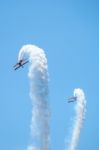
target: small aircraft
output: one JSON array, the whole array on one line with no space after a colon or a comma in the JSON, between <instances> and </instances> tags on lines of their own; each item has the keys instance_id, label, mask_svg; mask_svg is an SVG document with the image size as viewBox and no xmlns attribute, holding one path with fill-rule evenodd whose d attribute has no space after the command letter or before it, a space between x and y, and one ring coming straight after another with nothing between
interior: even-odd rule
<instances>
[{"instance_id":1,"label":"small aircraft","mask_svg":"<svg viewBox=\"0 0 99 150\"><path fill-rule=\"evenodd\" d=\"M30 61L23 59L20 60L20 61L16 63L13 67L14 67L14 70L16 70L20 68L21 66L23 68L24 65Z\"/></svg>"},{"instance_id":2,"label":"small aircraft","mask_svg":"<svg viewBox=\"0 0 99 150\"><path fill-rule=\"evenodd\" d=\"M75 96L68 98L68 103L73 102L75 102L77 99L77 97Z\"/></svg>"}]
</instances>

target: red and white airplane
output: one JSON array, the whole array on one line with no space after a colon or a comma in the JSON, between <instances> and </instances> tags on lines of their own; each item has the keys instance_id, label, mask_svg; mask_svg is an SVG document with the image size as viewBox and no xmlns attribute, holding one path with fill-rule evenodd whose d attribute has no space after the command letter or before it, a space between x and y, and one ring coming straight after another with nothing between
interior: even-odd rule
<instances>
[{"instance_id":1,"label":"red and white airplane","mask_svg":"<svg viewBox=\"0 0 99 150\"><path fill-rule=\"evenodd\" d=\"M23 68L24 65L30 61L23 59L20 60L20 61L16 63L13 67L14 67L14 70L16 70L20 68L21 66Z\"/></svg>"}]
</instances>

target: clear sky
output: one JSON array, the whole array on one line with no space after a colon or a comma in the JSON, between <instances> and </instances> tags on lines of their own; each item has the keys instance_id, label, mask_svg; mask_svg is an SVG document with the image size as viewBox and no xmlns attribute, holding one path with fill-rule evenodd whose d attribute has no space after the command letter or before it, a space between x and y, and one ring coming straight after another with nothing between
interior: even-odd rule
<instances>
[{"instance_id":1,"label":"clear sky","mask_svg":"<svg viewBox=\"0 0 99 150\"><path fill-rule=\"evenodd\" d=\"M67 104L67 97L72 96L74 88L78 88L79 87L83 89L85 93L87 101L87 108L86 117L78 146L79 150L99 150L99 126L98 122L99 106L99 45L99 1L97 0L50 0L51 1L45 0L20 0L9 1L3 0L0 3L0 64L1 71L0 76L1 91L0 94L0 150L25 150L27 146L31 141L30 129L31 115L31 101L29 95L29 81L27 77L28 65L16 72L13 69L13 65L16 63L19 50L24 44L33 44L38 46L44 49L47 56L50 78L49 88L50 92L49 96L49 100L51 112L51 120L50 124L51 130L51 150L64 150L65 144L65 139L69 139L68 138L70 134L70 130L72 123L71 119L74 115L74 104Z\"/></svg>"}]
</instances>

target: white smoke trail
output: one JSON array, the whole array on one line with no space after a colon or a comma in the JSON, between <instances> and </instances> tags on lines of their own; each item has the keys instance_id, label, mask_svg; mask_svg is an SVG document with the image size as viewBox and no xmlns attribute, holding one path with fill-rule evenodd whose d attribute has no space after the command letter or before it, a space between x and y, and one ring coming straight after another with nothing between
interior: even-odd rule
<instances>
[{"instance_id":1,"label":"white smoke trail","mask_svg":"<svg viewBox=\"0 0 99 150\"><path fill-rule=\"evenodd\" d=\"M36 46L32 45L24 45L20 50L18 60L24 58L25 54L28 54L29 58L30 65L29 70L28 76L30 80L30 96L32 100L32 107L33 105L32 114L31 131L33 140L32 144L29 146L28 146L27 150L49 150L49 117L50 119L49 112L48 97L48 71L47 60L45 55L44 50Z\"/></svg>"},{"instance_id":2,"label":"white smoke trail","mask_svg":"<svg viewBox=\"0 0 99 150\"><path fill-rule=\"evenodd\" d=\"M83 90L78 88L79 89L75 89L74 92L74 96L77 97L77 103L75 107L76 115L76 116L74 120L74 125L72 131L72 133L70 141L68 150L76 150L78 143L80 135L81 130L83 123L83 121L85 117L86 107L86 103L85 96Z\"/></svg>"}]
</instances>

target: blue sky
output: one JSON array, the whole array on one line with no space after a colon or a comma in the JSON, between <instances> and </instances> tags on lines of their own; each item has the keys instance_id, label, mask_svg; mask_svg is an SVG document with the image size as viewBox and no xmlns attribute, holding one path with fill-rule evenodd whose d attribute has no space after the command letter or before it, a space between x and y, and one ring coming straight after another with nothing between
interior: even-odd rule
<instances>
[{"instance_id":1,"label":"blue sky","mask_svg":"<svg viewBox=\"0 0 99 150\"><path fill-rule=\"evenodd\" d=\"M99 113L98 105L99 107L99 96L98 92L99 86L99 73L98 69L99 63L98 59L99 55L98 45L99 37L99 4L98 0L79 0L72 1L66 0L57 0L51 1L41 0L20 0L11 1L13 0L5 1L5 0L0 2L0 49L1 55L0 61L1 75L0 81L1 85L0 104L0 149L5 150L25 150L27 146L31 141L30 131L31 113L31 101L29 97L29 81L27 77L28 65L23 69L22 69L14 73L13 66L17 60L17 56L20 48L25 44L33 44L38 46L44 49L47 56L50 77L49 90L50 88L49 100L51 112L51 121L50 125L51 129L51 150L64 150L65 145L64 141L69 137L70 129L72 124L71 119L74 115L74 104L68 105L66 98L72 95L74 89L79 87L83 89L85 93L87 101L87 108L86 119L82 130L80 139L78 147L79 150L92 150L99 149L99 144L98 140L99 138L97 116Z\"/></svg>"}]
</instances>

